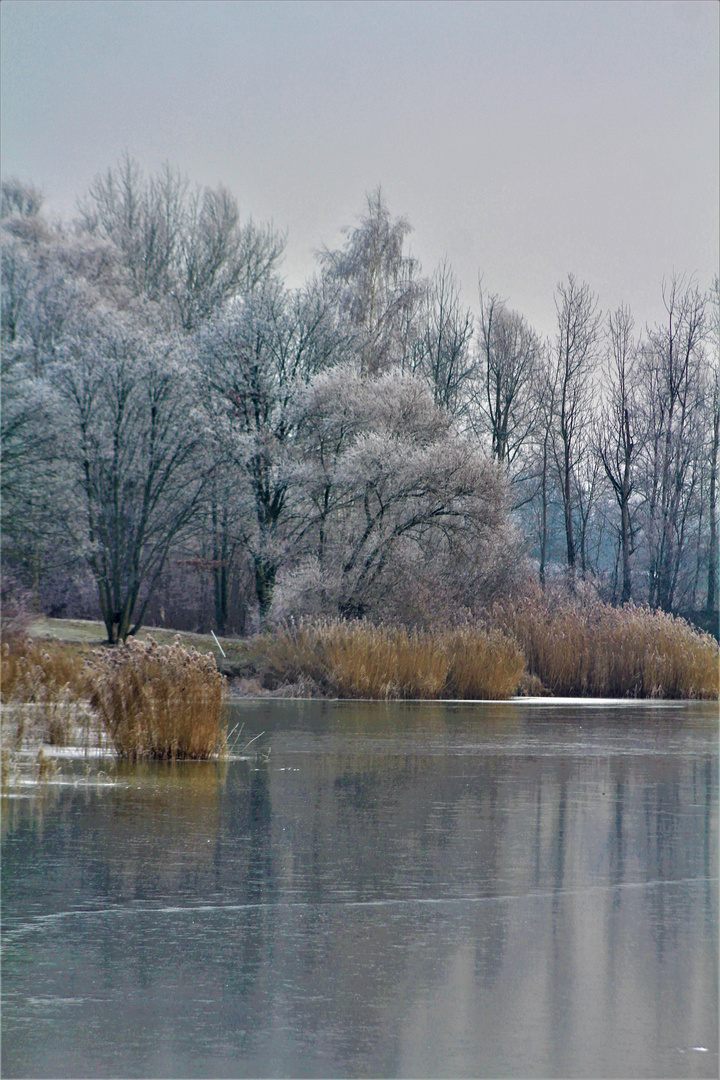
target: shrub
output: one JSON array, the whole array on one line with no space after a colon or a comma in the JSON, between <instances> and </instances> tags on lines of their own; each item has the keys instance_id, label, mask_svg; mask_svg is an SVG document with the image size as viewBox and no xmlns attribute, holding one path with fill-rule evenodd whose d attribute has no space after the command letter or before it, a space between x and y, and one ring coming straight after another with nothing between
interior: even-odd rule
<instances>
[{"instance_id":1,"label":"shrub","mask_svg":"<svg viewBox=\"0 0 720 1080\"><path fill-rule=\"evenodd\" d=\"M225 679L218 671L214 657L183 646L178 636L172 645L166 646L131 639L128 644L105 652L96 666L91 703L98 712L119 757L131 760L144 758L167 759L202 759L210 757L221 748L224 734L222 711Z\"/></svg>"}]
</instances>

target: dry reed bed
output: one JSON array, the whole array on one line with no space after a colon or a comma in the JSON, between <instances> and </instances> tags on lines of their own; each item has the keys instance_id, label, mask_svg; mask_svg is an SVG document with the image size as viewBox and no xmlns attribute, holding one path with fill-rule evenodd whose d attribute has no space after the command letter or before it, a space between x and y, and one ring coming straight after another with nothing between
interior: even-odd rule
<instances>
[{"instance_id":1,"label":"dry reed bed","mask_svg":"<svg viewBox=\"0 0 720 1080\"><path fill-rule=\"evenodd\" d=\"M127 646L84 652L60 642L35 642L23 635L7 635L2 646L3 745L11 751L20 748L25 741L65 745L77 739L78 729L84 727L84 744L89 745L91 723L99 739L106 735L119 756L126 759L155 758L163 759L208 758L224 748L225 730L222 713L225 680L218 670L213 657L183 646L179 638L170 646L132 640Z\"/></svg>"},{"instance_id":2,"label":"dry reed bed","mask_svg":"<svg viewBox=\"0 0 720 1080\"><path fill-rule=\"evenodd\" d=\"M2 681L0 695L3 701L20 699L30 702L37 702L47 697L49 693L68 687L80 697L87 691L88 681L84 657L81 652L55 641L36 641L22 634L3 634L2 645Z\"/></svg>"},{"instance_id":3,"label":"dry reed bed","mask_svg":"<svg viewBox=\"0 0 720 1080\"><path fill-rule=\"evenodd\" d=\"M3 743L18 748L27 734L53 745L66 745L73 737L78 726L86 727L90 718L86 705L91 689L91 681L82 651L52 641L36 642L22 634L8 633L3 636L0 696L4 706L11 702L16 706L6 711L3 720Z\"/></svg>"},{"instance_id":4,"label":"dry reed bed","mask_svg":"<svg viewBox=\"0 0 720 1080\"><path fill-rule=\"evenodd\" d=\"M214 657L184 646L178 636L170 647L131 639L127 645L103 652L98 659L93 674L92 706L97 711L118 755L126 759L206 759L223 749L225 732L222 714L225 680L218 671Z\"/></svg>"},{"instance_id":5,"label":"dry reed bed","mask_svg":"<svg viewBox=\"0 0 720 1080\"><path fill-rule=\"evenodd\" d=\"M525 667L524 658L516 643L501 631L470 627L443 629L434 632L338 621L302 622L285 625L274 632L261 635L257 645L271 683L297 683L309 678L324 692L342 698L401 699L506 699L516 691Z\"/></svg>"},{"instance_id":6,"label":"dry reed bed","mask_svg":"<svg viewBox=\"0 0 720 1080\"><path fill-rule=\"evenodd\" d=\"M719 679L719 645L711 635L696 630L681 618L639 606L615 608L595 600L583 603L567 599L556 601L536 597L515 607L506 604L495 608L492 616L498 625L517 640L525 655L529 671L554 695L647 698L717 698Z\"/></svg>"},{"instance_id":7,"label":"dry reed bed","mask_svg":"<svg viewBox=\"0 0 720 1080\"><path fill-rule=\"evenodd\" d=\"M492 614L493 627L466 626L429 631L337 621L291 623L242 645L249 665L262 671L266 684L277 686L309 681L314 692L344 698L407 699L506 699L516 692L522 680L557 695L652 698L718 698L719 654L717 642L679 618L640 607L613 608L596 601L538 596L515 605L497 605ZM122 758L208 758L225 749L223 712L224 682L213 657L184 646L179 635L171 645L134 641L120 648L85 651L61 642L35 642L21 635L5 635L2 646L2 702L14 704L3 712L3 746L17 749L26 738L58 744L70 742L82 725L89 741L91 719L99 736L106 735Z\"/></svg>"}]
</instances>

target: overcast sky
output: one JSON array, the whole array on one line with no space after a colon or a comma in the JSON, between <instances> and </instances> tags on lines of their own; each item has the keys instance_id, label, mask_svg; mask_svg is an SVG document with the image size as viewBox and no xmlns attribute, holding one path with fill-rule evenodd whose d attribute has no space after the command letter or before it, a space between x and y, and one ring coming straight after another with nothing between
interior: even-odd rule
<instances>
[{"instance_id":1,"label":"overcast sky","mask_svg":"<svg viewBox=\"0 0 720 1080\"><path fill-rule=\"evenodd\" d=\"M720 6L713 0L533 2L229 2L2 0L2 172L39 185L51 210L67 217L90 181L127 151L149 172L168 159L200 185L224 184L237 196L243 213L287 229L286 278L295 286L313 271L315 249L341 243L341 227L356 223L367 193L381 184L392 214L406 216L414 228L409 245L428 273L447 255L462 283L464 300L475 307L478 274L545 334L554 326L554 286L571 271L591 285L606 308L629 302L640 324L660 318L661 279L674 271L694 273L705 288L718 266L718 51Z\"/></svg>"}]
</instances>

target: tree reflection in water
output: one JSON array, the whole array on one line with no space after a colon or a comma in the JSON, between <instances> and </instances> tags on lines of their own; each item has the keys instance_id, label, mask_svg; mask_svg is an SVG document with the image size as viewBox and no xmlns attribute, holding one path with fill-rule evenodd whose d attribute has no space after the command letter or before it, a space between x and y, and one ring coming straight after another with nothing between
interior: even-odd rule
<instances>
[{"instance_id":1,"label":"tree reflection in water","mask_svg":"<svg viewBox=\"0 0 720 1080\"><path fill-rule=\"evenodd\" d=\"M3 853L3 1073L165 1075L609 1075L713 1076L717 1070L717 722L713 705L567 706L271 702L240 706L248 737L265 729L271 753L261 760L117 768L114 787L61 787L33 799L5 799Z\"/></svg>"}]
</instances>

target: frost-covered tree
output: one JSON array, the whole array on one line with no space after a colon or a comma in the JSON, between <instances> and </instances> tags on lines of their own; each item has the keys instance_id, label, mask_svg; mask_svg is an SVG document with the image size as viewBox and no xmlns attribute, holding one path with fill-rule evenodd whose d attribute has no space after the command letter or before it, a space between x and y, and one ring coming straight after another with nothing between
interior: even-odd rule
<instances>
[{"instance_id":1,"label":"frost-covered tree","mask_svg":"<svg viewBox=\"0 0 720 1080\"><path fill-rule=\"evenodd\" d=\"M414 321L427 284L419 278L419 263L403 250L410 226L404 218L392 219L381 192L378 188L367 200L367 211L357 227L346 231L347 239L343 248L331 251L324 247L319 257L328 293L333 294L339 311L353 332L360 370L364 373L375 374L396 365L402 367L408 362L415 335Z\"/></svg>"},{"instance_id":2,"label":"frost-covered tree","mask_svg":"<svg viewBox=\"0 0 720 1080\"><path fill-rule=\"evenodd\" d=\"M708 448L703 433L705 390L704 369L706 364L704 346L707 332L706 299L694 283L675 277L662 287L667 319L648 332L643 358L643 410L646 435L641 463L642 472L644 540L648 577L648 601L664 610L672 610L683 574L688 542L697 512L702 465Z\"/></svg>"},{"instance_id":3,"label":"frost-covered tree","mask_svg":"<svg viewBox=\"0 0 720 1080\"><path fill-rule=\"evenodd\" d=\"M70 297L77 289L58 262L59 234L49 226L41 212L42 196L34 189L14 180L2 184L2 316L0 322L2 354L2 519L3 559L24 570L25 584L37 592L40 578L57 545L53 527L53 514L47 494L52 485L55 433L44 374L47 358L51 356L62 333L57 321L66 322Z\"/></svg>"},{"instance_id":4,"label":"frost-covered tree","mask_svg":"<svg viewBox=\"0 0 720 1080\"><path fill-rule=\"evenodd\" d=\"M220 456L214 470L228 470L233 479L229 496L234 502L232 530L253 564L257 599L261 617L269 610L276 576L290 532L295 528L290 487L296 444L297 412L295 405L298 394L311 376L327 365L339 346L335 326L321 290L317 285L296 293L287 292L277 281L269 280L204 327L193 344L203 378L205 415Z\"/></svg>"},{"instance_id":5,"label":"frost-covered tree","mask_svg":"<svg viewBox=\"0 0 720 1080\"><path fill-rule=\"evenodd\" d=\"M57 406L58 470L57 512L78 553L85 558L95 581L109 642L123 641L140 628L151 596L172 547L188 527L197 508L204 480L197 466L199 423L187 406L193 397L189 373L160 335L150 342L137 326L116 316L96 317L64 341L63 356L54 363L49 373Z\"/></svg>"},{"instance_id":6,"label":"frost-covered tree","mask_svg":"<svg viewBox=\"0 0 720 1080\"><path fill-rule=\"evenodd\" d=\"M476 608L486 601L502 579L507 582L515 553L507 514L505 480L502 471L459 433L446 410L437 406L425 380L393 372L373 379L336 369L313 380L304 396L299 434L304 451L296 475L298 511L306 524L303 533L305 557L294 560L297 569L284 572L276 609L280 614L300 613L308 602L308 586L325 596L326 609L348 617L365 615L423 618L433 605L420 602L419 592L435 593L435 611L446 618L460 608Z\"/></svg>"},{"instance_id":7,"label":"frost-covered tree","mask_svg":"<svg viewBox=\"0 0 720 1080\"><path fill-rule=\"evenodd\" d=\"M258 226L251 220L241 223L236 199L224 188L191 191L188 181L168 164L156 175L146 179L136 162L125 155L117 165L95 179L80 206L82 231L108 241L115 247L130 278L135 296L144 296L164 306L168 318L177 322L184 332L190 332L232 298L249 291L278 267L285 241L270 225Z\"/></svg>"},{"instance_id":8,"label":"frost-covered tree","mask_svg":"<svg viewBox=\"0 0 720 1080\"><path fill-rule=\"evenodd\" d=\"M138 627L169 552L194 513L201 482L195 457L199 429L189 422L193 393L186 374L163 335L157 305L143 297L135 299L113 244L48 227L33 200L16 197L4 201L3 236L3 300L9 282L14 317L3 324L3 520L4 556L22 564L35 585L44 570L56 567L70 577L83 561L94 579L109 640L123 639Z\"/></svg>"}]
</instances>

